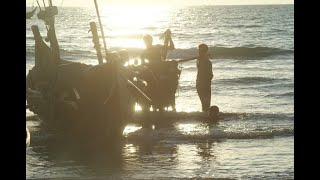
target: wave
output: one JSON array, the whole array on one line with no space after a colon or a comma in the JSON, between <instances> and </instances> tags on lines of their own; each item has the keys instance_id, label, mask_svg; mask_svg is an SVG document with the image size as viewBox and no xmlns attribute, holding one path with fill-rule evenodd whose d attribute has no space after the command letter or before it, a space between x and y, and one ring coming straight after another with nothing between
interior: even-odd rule
<instances>
[{"instance_id":1,"label":"wave","mask_svg":"<svg viewBox=\"0 0 320 180\"><path fill-rule=\"evenodd\" d=\"M237 112L220 112L220 120L218 124L213 124L205 123L205 114L202 112L170 112L170 118L167 113L164 121L171 118L176 119L176 122L173 119L174 127L153 129L140 129L137 119L132 119L127 126L135 126L136 131L126 133L127 140L132 141L157 141L161 140L172 141L191 141L206 140L235 139L256 139L273 138L277 136L293 136L294 132L293 121L294 117L294 113L282 113L276 114ZM50 143L50 142L65 136L64 132L57 131L49 128L35 115L26 118L29 129L32 135L32 146Z\"/></svg>"},{"instance_id":2,"label":"wave","mask_svg":"<svg viewBox=\"0 0 320 180\"><path fill-rule=\"evenodd\" d=\"M269 94L264 97L294 97L294 92L287 92L285 93L281 93Z\"/></svg>"},{"instance_id":3,"label":"wave","mask_svg":"<svg viewBox=\"0 0 320 180\"><path fill-rule=\"evenodd\" d=\"M279 113L275 114L273 113L269 114L265 113L259 113L237 112L224 112L220 110L219 117L221 121L235 121L239 120L244 121L244 120L251 121L257 121L261 120L268 121L293 121L293 114L291 113ZM181 123L192 121L192 122L197 121L204 122L207 120L207 116L208 115L203 112L196 111L194 112L174 112L170 111L164 113L161 119L167 120L171 120L173 122L183 122ZM139 121L143 116L142 112L141 111L137 111L129 122L132 123L139 123Z\"/></svg>"},{"instance_id":4,"label":"wave","mask_svg":"<svg viewBox=\"0 0 320 180\"><path fill-rule=\"evenodd\" d=\"M220 127L212 127L208 130L198 129L186 132L184 132L175 128L163 128L155 130L145 129L142 128L135 131L127 134L126 138L128 142L144 142L148 141L152 142L161 141L176 141L174 142L182 141L193 142L197 141L210 140L237 139L268 139L273 138L279 136L283 137L288 136L294 136L294 127L272 127L265 130L259 129L230 130L227 131ZM50 132L46 131L41 133L32 132L32 146L37 146L47 144L54 142L58 139L63 139L66 135L62 133Z\"/></svg>"},{"instance_id":5,"label":"wave","mask_svg":"<svg viewBox=\"0 0 320 180\"><path fill-rule=\"evenodd\" d=\"M215 46L209 48L209 52L211 56L211 59L251 59L262 58L279 55L289 55L294 53L294 51L292 50L282 49L278 48L260 47L229 47L231 48L225 47ZM197 50L196 48L193 48L189 49L177 49L170 52L169 57L173 59L178 58L188 57L197 55Z\"/></svg>"},{"instance_id":6,"label":"wave","mask_svg":"<svg viewBox=\"0 0 320 180\"><path fill-rule=\"evenodd\" d=\"M224 25L220 27L225 28L260 28L264 26L260 25L241 25L243 24L234 25L230 24L232 25Z\"/></svg>"},{"instance_id":7,"label":"wave","mask_svg":"<svg viewBox=\"0 0 320 180\"><path fill-rule=\"evenodd\" d=\"M276 136L290 136L294 135L294 129L292 128L278 128L280 129L275 129L264 131L258 131L240 132L218 132L211 134L212 137L216 139L257 139L272 138Z\"/></svg>"},{"instance_id":8,"label":"wave","mask_svg":"<svg viewBox=\"0 0 320 180\"><path fill-rule=\"evenodd\" d=\"M271 89L275 88L288 89L293 89L294 87L294 82L288 82L288 79L278 79L282 81L280 82L274 82L271 84L272 83L268 84L262 84L258 85L260 89L261 88L267 88Z\"/></svg>"},{"instance_id":9,"label":"wave","mask_svg":"<svg viewBox=\"0 0 320 180\"><path fill-rule=\"evenodd\" d=\"M294 52L294 50L266 47L228 47L214 46L209 48L209 52L211 60L212 59L249 59L247 60L254 59L258 59L263 58L280 55L292 55ZM192 57L197 56L197 48L189 48L187 49L176 49L169 51L167 59L180 59L188 57ZM70 50L60 49L62 55L66 55L79 56L76 58L81 59L82 56L88 57L95 58L96 55L94 49L89 51L75 50ZM142 48L124 47L112 47L108 49L112 51L114 50L127 49L130 56L134 58L138 58L143 50ZM25 51L28 53L35 50L29 48ZM92 55L87 56L91 53Z\"/></svg>"},{"instance_id":10,"label":"wave","mask_svg":"<svg viewBox=\"0 0 320 180\"><path fill-rule=\"evenodd\" d=\"M218 127L212 128L208 131L198 130L199 131L182 132L172 128L170 129L168 128L155 130L151 131L147 129L140 129L134 132L128 134L127 138L129 142L135 142L158 141L173 141L176 143L180 141L195 142L197 141L210 140L237 139L268 139L273 138L277 136L290 136L294 135L294 129L289 127L287 128L273 128L269 130L254 130L232 131L226 131Z\"/></svg>"},{"instance_id":11,"label":"wave","mask_svg":"<svg viewBox=\"0 0 320 180\"><path fill-rule=\"evenodd\" d=\"M213 47L209 47L209 54L211 55L210 59L254 59L280 55L291 55L295 52L293 50L281 49L277 48L261 47L229 47L231 48L225 47L215 46ZM188 57L192 57L197 56L197 48L190 48L186 49L175 49L168 52L168 56L167 59L180 59ZM118 49L127 49L130 55L135 57L141 53L143 49L141 48L131 48L115 47L111 49L113 49L117 50Z\"/></svg>"},{"instance_id":12,"label":"wave","mask_svg":"<svg viewBox=\"0 0 320 180\"><path fill-rule=\"evenodd\" d=\"M280 81L288 81L288 79L282 78L277 78L259 77L241 77L241 78L223 79L219 79L215 80L215 83L218 84L218 83L225 84L253 84L255 85L260 83L264 84L268 83L272 83Z\"/></svg>"},{"instance_id":13,"label":"wave","mask_svg":"<svg viewBox=\"0 0 320 180\"><path fill-rule=\"evenodd\" d=\"M76 60L74 61L89 59L97 59L96 53L92 50L93 51L78 50L74 50L60 49L60 54L62 59L69 60Z\"/></svg>"},{"instance_id":14,"label":"wave","mask_svg":"<svg viewBox=\"0 0 320 180\"><path fill-rule=\"evenodd\" d=\"M255 47L251 48L247 47L235 47L231 48L221 47L213 47L209 50L213 57L213 58L217 58L221 59L228 58L251 58L266 57L275 55L292 54L293 52L293 50L288 50L276 48L262 47Z\"/></svg>"},{"instance_id":15,"label":"wave","mask_svg":"<svg viewBox=\"0 0 320 180\"><path fill-rule=\"evenodd\" d=\"M294 92L288 92L286 93L281 94L278 96L286 96L290 97L294 96Z\"/></svg>"},{"instance_id":16,"label":"wave","mask_svg":"<svg viewBox=\"0 0 320 180\"><path fill-rule=\"evenodd\" d=\"M237 112L222 112L222 110L219 114L221 120L225 121L236 120L240 119L243 120L256 120L254 119L261 120L259 119L268 120L273 120L271 121L280 120L293 120L293 116L295 116L291 113L280 113L276 114L272 113L269 114L265 113L259 113ZM198 120L204 120L205 116L207 115L203 112L196 111L192 112L179 112L167 111L169 112L165 112L164 117L165 119L169 119L173 120L177 122L184 122ZM131 123L137 123L141 118L143 115L141 111L137 111L133 116L128 122ZM41 121L37 115L26 116L26 121Z\"/></svg>"},{"instance_id":17,"label":"wave","mask_svg":"<svg viewBox=\"0 0 320 180\"><path fill-rule=\"evenodd\" d=\"M288 31L284 29L272 28L271 29L272 31L279 32L286 32Z\"/></svg>"}]
</instances>

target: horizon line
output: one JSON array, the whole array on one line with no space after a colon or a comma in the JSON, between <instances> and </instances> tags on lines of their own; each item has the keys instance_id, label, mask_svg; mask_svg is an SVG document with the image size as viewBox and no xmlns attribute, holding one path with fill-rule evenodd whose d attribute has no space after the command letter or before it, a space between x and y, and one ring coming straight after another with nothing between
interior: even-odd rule
<instances>
[{"instance_id":1,"label":"horizon line","mask_svg":"<svg viewBox=\"0 0 320 180\"><path fill-rule=\"evenodd\" d=\"M178 6L171 6L174 7L186 7L203 6L260 6L277 5L294 5L294 3L290 4L290 3L288 4L281 3L277 4L206 4L198 5L194 4ZM68 7L81 8L88 7L86 8L91 8L93 7L83 6L66 5L65 6L61 6L58 8L64 7ZM109 6L121 6L121 4L112 4ZM129 5L123 5L126 6L135 6L131 4L127 4ZM37 6L25 6L28 7L39 7Z\"/></svg>"}]
</instances>

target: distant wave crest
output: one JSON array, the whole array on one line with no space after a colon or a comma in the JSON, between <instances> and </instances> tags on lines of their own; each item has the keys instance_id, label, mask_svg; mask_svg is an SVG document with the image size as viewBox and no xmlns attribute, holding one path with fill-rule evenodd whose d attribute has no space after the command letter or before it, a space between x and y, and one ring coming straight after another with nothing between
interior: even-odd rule
<instances>
[{"instance_id":1,"label":"distant wave crest","mask_svg":"<svg viewBox=\"0 0 320 180\"><path fill-rule=\"evenodd\" d=\"M256 129L256 130L230 131L226 131L222 129L217 128L210 131L209 132L195 131L184 133L185 132L180 132L174 129L160 129L153 131L149 131L145 129L141 129L131 133L127 137L129 141L172 141L176 142L183 141L197 141L206 139L207 140L235 139L268 139L273 138L276 136L282 136L282 137L294 135L294 129L289 127L287 128L273 128L269 130L262 130Z\"/></svg>"},{"instance_id":2,"label":"distant wave crest","mask_svg":"<svg viewBox=\"0 0 320 180\"><path fill-rule=\"evenodd\" d=\"M212 47L209 47L209 53L211 59L256 59L263 58L280 55L289 55L294 53L294 50L290 50L277 48L263 47L225 47L216 46ZM169 51L167 59L180 59L188 57L192 57L197 56L197 48L189 48L187 49L176 49ZM86 58L89 52L91 55L89 56L95 56L95 53L86 51L72 50L66 50L62 49L62 54L68 55L72 55L74 59L82 59L84 55ZM112 50L127 49L130 57L134 58L138 58L143 50L142 48L122 47L113 47L108 50L114 51ZM29 53L33 53L34 49L27 49L26 52Z\"/></svg>"},{"instance_id":3,"label":"distant wave crest","mask_svg":"<svg viewBox=\"0 0 320 180\"><path fill-rule=\"evenodd\" d=\"M232 84L255 84L264 83L262 84L268 83L272 83L278 81L285 81L288 79L282 78L278 78L260 77L241 77L241 78L223 79L216 80L216 83L220 83L227 84L225 83Z\"/></svg>"},{"instance_id":4,"label":"distant wave crest","mask_svg":"<svg viewBox=\"0 0 320 180\"><path fill-rule=\"evenodd\" d=\"M247 47L235 47L231 48L221 47L212 47L214 48L210 48L210 52L212 53L214 57L219 58L233 58L237 57L239 58L244 57L242 58L259 57L265 57L275 55L280 55L293 53L293 50L288 50L276 48L262 47L255 47L251 48Z\"/></svg>"},{"instance_id":5,"label":"distant wave crest","mask_svg":"<svg viewBox=\"0 0 320 180\"><path fill-rule=\"evenodd\" d=\"M211 56L211 59L246 59L261 58L278 55L286 55L293 54L294 50L289 50L276 48L262 47L223 47L215 46L209 48L209 52ZM197 55L197 50L196 48L193 48L189 49L178 49L174 50L170 53L169 58L175 59L176 58L180 58L193 56Z\"/></svg>"}]
</instances>

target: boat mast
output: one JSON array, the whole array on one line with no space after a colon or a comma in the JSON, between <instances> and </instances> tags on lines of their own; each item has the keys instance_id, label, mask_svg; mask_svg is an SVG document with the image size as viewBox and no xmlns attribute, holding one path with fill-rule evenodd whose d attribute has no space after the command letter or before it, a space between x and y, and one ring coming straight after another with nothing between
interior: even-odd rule
<instances>
[{"instance_id":1,"label":"boat mast","mask_svg":"<svg viewBox=\"0 0 320 180\"><path fill-rule=\"evenodd\" d=\"M103 40L105 53L106 57L106 62L107 60L107 55L108 53L106 43L103 29L101 21L99 12L98 5L96 0L94 0L96 11L99 23L99 25L100 27Z\"/></svg>"},{"instance_id":2,"label":"boat mast","mask_svg":"<svg viewBox=\"0 0 320 180\"><path fill-rule=\"evenodd\" d=\"M44 0L43 1L44 6L46 9L46 5Z\"/></svg>"},{"instance_id":3,"label":"boat mast","mask_svg":"<svg viewBox=\"0 0 320 180\"><path fill-rule=\"evenodd\" d=\"M51 8L52 4L52 0L49 0L49 5Z\"/></svg>"},{"instance_id":4,"label":"boat mast","mask_svg":"<svg viewBox=\"0 0 320 180\"><path fill-rule=\"evenodd\" d=\"M39 0L36 0L39 8L40 10L41 11L42 11L41 7L38 1Z\"/></svg>"},{"instance_id":5,"label":"boat mast","mask_svg":"<svg viewBox=\"0 0 320 180\"><path fill-rule=\"evenodd\" d=\"M103 59L102 57L100 45L99 41L99 37L97 31L96 23L94 22L90 22L90 30L88 30L92 32L93 38L94 48L96 49L98 61L100 65L101 64L103 63Z\"/></svg>"}]
</instances>

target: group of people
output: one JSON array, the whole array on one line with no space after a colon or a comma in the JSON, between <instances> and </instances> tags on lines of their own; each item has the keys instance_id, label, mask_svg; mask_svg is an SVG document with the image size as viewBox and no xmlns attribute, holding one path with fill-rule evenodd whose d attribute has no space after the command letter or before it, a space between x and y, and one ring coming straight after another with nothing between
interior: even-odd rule
<instances>
[{"instance_id":1,"label":"group of people","mask_svg":"<svg viewBox=\"0 0 320 180\"><path fill-rule=\"evenodd\" d=\"M198 47L198 56L189 58L181 59L177 62L184 62L193 60L197 60L196 63L197 68L196 89L202 105L202 111L209 111L211 100L211 82L213 78L212 64L209 58L208 51L208 46L205 44L200 44ZM142 53L140 57L143 64L146 59L151 63L161 61L166 61L167 51L175 48L174 44L171 37L171 31L168 29L164 34L165 40L163 45L153 45L153 40L152 36L147 34L143 38L146 48Z\"/></svg>"},{"instance_id":2,"label":"group of people","mask_svg":"<svg viewBox=\"0 0 320 180\"><path fill-rule=\"evenodd\" d=\"M185 62L193 60L196 60L196 64L198 71L197 70L196 86L197 92L201 102L202 106L202 111L206 112L210 110L211 96L211 82L213 78L212 64L209 58L208 50L208 46L205 44L200 44L198 47L198 56L178 60L178 62ZM171 32L169 28L163 33L162 38L164 38L164 44L162 45L158 44L153 46L153 37L148 34L143 36L143 40L146 47L143 51L140 56L141 60L141 64L146 63L146 59L150 63L165 61L167 57L168 50L172 50L176 48L175 47L171 37Z\"/></svg>"}]
</instances>

